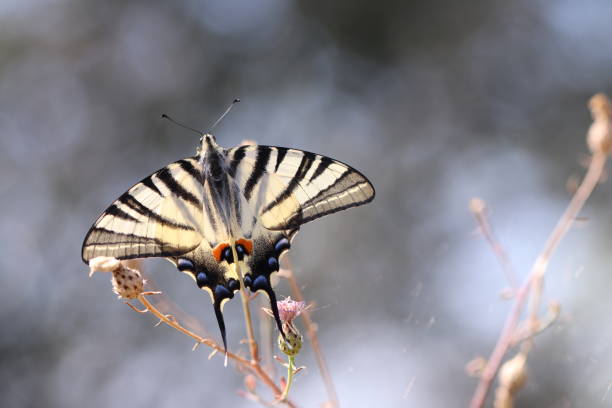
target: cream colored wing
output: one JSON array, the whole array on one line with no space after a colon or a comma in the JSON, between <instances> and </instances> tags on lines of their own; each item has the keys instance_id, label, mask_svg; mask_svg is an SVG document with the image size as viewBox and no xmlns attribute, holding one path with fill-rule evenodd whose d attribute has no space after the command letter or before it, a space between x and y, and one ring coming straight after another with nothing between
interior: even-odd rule
<instances>
[{"instance_id":1,"label":"cream colored wing","mask_svg":"<svg viewBox=\"0 0 612 408\"><path fill-rule=\"evenodd\" d=\"M375 195L374 188L367 178L355 169L339 161L320 155L295 149L257 145L235 147L228 151L229 173L240 187L246 199L255 210L257 216L264 227L273 230L284 230L296 228L303 224L319 217L372 201Z\"/></svg>"},{"instance_id":2,"label":"cream colored wing","mask_svg":"<svg viewBox=\"0 0 612 408\"><path fill-rule=\"evenodd\" d=\"M203 215L203 193L204 189L201 164L194 158L187 158L168 165L133 186L101 214L86 235L82 248L82 260L87 263L91 259L98 256L108 256L120 259L179 256L192 250L198 246L204 236L210 236L211 225Z\"/></svg>"}]
</instances>

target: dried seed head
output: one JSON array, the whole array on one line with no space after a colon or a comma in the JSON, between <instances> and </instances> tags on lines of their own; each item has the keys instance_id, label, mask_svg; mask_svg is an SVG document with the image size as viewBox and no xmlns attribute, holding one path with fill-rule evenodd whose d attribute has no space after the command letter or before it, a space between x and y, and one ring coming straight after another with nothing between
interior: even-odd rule
<instances>
[{"instance_id":1,"label":"dried seed head","mask_svg":"<svg viewBox=\"0 0 612 408\"><path fill-rule=\"evenodd\" d=\"M143 279L141 273L137 270L126 267L122 265L122 268L113 271L111 280L113 287L113 291L121 298L132 299L138 297L139 294L143 292Z\"/></svg>"},{"instance_id":2,"label":"dried seed head","mask_svg":"<svg viewBox=\"0 0 612 408\"><path fill-rule=\"evenodd\" d=\"M143 290L144 281L141 274L138 270L130 268L125 265L120 261L115 258L109 257L97 257L89 261L90 271L90 277L95 271L106 272L112 272L111 282L113 287L113 291L121 298L131 299L137 297Z\"/></svg>"},{"instance_id":3,"label":"dried seed head","mask_svg":"<svg viewBox=\"0 0 612 408\"><path fill-rule=\"evenodd\" d=\"M526 361L526 356L522 353L520 353L511 359L505 362L500 369L499 376L499 381L500 385L507 389L512 394L516 393L525 383L527 378Z\"/></svg>"},{"instance_id":4,"label":"dried seed head","mask_svg":"<svg viewBox=\"0 0 612 408\"><path fill-rule=\"evenodd\" d=\"M499 379L499 384L495 393L494 408L512 408L514 405L514 397L517 391L521 389L525 383L527 378L526 363L526 355L523 353L518 353L515 357L505 362L500 369L498 377Z\"/></svg>"},{"instance_id":5,"label":"dried seed head","mask_svg":"<svg viewBox=\"0 0 612 408\"><path fill-rule=\"evenodd\" d=\"M472 213L476 214L480 214L485 212L487 207L486 208L486 203L481 198L475 197L469 200L469 209Z\"/></svg>"},{"instance_id":6,"label":"dried seed head","mask_svg":"<svg viewBox=\"0 0 612 408\"><path fill-rule=\"evenodd\" d=\"M593 118L593 122L587 134L587 143L592 153L601 153L608 154L612 149L612 105L606 95L600 93L593 96L589 102L589 107Z\"/></svg>"}]
</instances>

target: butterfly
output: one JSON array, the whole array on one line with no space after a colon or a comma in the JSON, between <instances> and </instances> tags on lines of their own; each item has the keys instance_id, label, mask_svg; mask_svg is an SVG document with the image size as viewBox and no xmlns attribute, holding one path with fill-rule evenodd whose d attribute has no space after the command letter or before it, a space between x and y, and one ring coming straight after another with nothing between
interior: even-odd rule
<instances>
[{"instance_id":1,"label":"butterfly","mask_svg":"<svg viewBox=\"0 0 612 408\"><path fill-rule=\"evenodd\" d=\"M226 331L222 312L224 304L241 288L241 280L251 292L263 291L269 298L273 316L280 332L284 335L270 276L279 270L279 257L289 249L293 238L302 224L331 213L367 203L374 199L375 191L369 180L357 170L341 162L322 155L291 148L260 145L244 145L227 149L218 145L214 135L202 133L196 155L169 164L137 183L112 203L95 221L85 237L82 247L82 260L86 263L99 255L123 260L135 258L162 257L172 262L178 270L190 276L198 286L210 295L224 346L227 351Z\"/></svg>"}]
</instances>

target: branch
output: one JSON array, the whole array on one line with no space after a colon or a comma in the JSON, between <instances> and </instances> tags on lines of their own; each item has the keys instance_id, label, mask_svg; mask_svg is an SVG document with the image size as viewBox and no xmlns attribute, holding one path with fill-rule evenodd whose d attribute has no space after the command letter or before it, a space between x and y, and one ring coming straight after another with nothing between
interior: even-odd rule
<instances>
[{"instance_id":1,"label":"branch","mask_svg":"<svg viewBox=\"0 0 612 408\"><path fill-rule=\"evenodd\" d=\"M500 264L505 275L509 285L514 289L517 287L518 281L513 269L510 259L503 247L495 237L492 226L488 220L486 203L481 198L472 198L469 204L469 208L476 220L480 231L490 245Z\"/></svg>"},{"instance_id":2,"label":"branch","mask_svg":"<svg viewBox=\"0 0 612 408\"><path fill-rule=\"evenodd\" d=\"M521 354L525 359L532 348L534 335L540 331L539 313L543 288L544 278L551 258L559 244L570 228L603 175L608 154L612 148L612 108L608 99L602 94L597 94L588 102L594 120L587 135L587 143L592 153L591 160L586 175L571 200L568 206L548 238L541 253L537 257L525 282L519 290L502 332L484 370L469 407L474 408L483 407L492 382L507 351L510 347L528 294L530 294L528 317L528 330L530 334L523 342L521 346Z\"/></svg>"}]
</instances>

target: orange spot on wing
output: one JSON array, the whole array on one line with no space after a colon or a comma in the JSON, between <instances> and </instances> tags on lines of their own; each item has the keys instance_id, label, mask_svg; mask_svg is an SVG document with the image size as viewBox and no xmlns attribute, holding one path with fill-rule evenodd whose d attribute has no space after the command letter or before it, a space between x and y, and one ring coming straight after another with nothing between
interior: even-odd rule
<instances>
[{"instance_id":1,"label":"orange spot on wing","mask_svg":"<svg viewBox=\"0 0 612 408\"><path fill-rule=\"evenodd\" d=\"M212 253L217 262L221 262L221 256L224 249L230 245L227 243L219 243L212 251Z\"/></svg>"},{"instance_id":2,"label":"orange spot on wing","mask_svg":"<svg viewBox=\"0 0 612 408\"><path fill-rule=\"evenodd\" d=\"M239 244L243 246L245 250L247 255L250 255L252 252L253 248L253 244L252 240L248 240L243 238L236 240L236 244Z\"/></svg>"}]
</instances>

